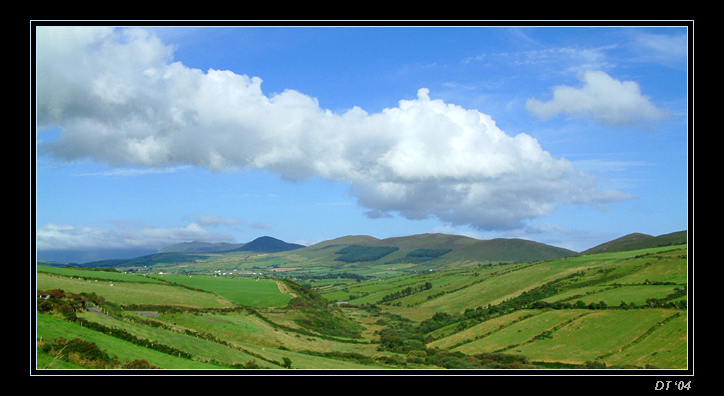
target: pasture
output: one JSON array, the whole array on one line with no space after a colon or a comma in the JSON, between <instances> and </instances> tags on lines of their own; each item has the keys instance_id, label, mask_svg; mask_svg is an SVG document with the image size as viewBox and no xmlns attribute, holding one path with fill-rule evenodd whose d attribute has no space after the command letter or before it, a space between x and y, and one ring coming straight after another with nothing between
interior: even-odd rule
<instances>
[{"instance_id":1,"label":"pasture","mask_svg":"<svg viewBox=\"0 0 724 396\"><path fill-rule=\"evenodd\" d=\"M167 282L214 293L230 301L243 305L257 307L277 307L286 305L292 297L292 295L283 293L273 279L265 279L245 277L234 277L193 275L180 275L166 274L164 275L153 275L154 278Z\"/></svg>"},{"instance_id":2,"label":"pasture","mask_svg":"<svg viewBox=\"0 0 724 396\"><path fill-rule=\"evenodd\" d=\"M88 279L84 277L78 278L38 273L36 278L37 290L63 289L77 294L84 293L94 293L110 302L122 305L169 305L198 308L228 308L233 306L232 302L213 293L177 287L171 285L160 283L116 281L100 281Z\"/></svg>"}]
</instances>

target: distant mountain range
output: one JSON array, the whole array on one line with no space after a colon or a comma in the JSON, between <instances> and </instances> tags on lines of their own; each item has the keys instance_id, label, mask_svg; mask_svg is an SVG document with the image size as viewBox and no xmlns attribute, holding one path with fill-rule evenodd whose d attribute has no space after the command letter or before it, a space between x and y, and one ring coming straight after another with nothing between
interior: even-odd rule
<instances>
[{"instance_id":1,"label":"distant mountain range","mask_svg":"<svg viewBox=\"0 0 724 396\"><path fill-rule=\"evenodd\" d=\"M185 242L172 245L162 249L157 253L216 253L230 251L244 246L246 244L242 243L236 244L224 242L218 243L212 243L195 241L193 242Z\"/></svg>"},{"instance_id":2,"label":"distant mountain range","mask_svg":"<svg viewBox=\"0 0 724 396\"><path fill-rule=\"evenodd\" d=\"M157 261L180 261L194 259L194 256L213 253L220 254L238 252L281 253L296 250L301 254L323 261L376 261L384 258L385 262L419 262L445 258L444 261L535 261L598 253L632 250L687 243L688 237L687 230L658 236L636 233L630 234L602 244L579 253L574 251L528 240L499 238L488 240L481 240L458 235L436 234L425 234L379 239L365 235L347 236L325 241L308 247L298 244L290 243L268 236L264 236L247 243L236 244L232 243L185 242L169 246L155 253L148 252L132 257L117 257L112 260L92 259L86 261L61 259L38 255L39 261L52 261L56 265L62 263L83 263L89 266L122 266L140 263L152 264Z\"/></svg>"},{"instance_id":3,"label":"distant mountain range","mask_svg":"<svg viewBox=\"0 0 724 396\"><path fill-rule=\"evenodd\" d=\"M306 247L304 245L289 243L283 241L269 236L262 236L248 243L235 244L225 243L186 242L172 245L159 251L159 253L227 253L231 252L244 251L264 253L277 253Z\"/></svg>"}]
</instances>

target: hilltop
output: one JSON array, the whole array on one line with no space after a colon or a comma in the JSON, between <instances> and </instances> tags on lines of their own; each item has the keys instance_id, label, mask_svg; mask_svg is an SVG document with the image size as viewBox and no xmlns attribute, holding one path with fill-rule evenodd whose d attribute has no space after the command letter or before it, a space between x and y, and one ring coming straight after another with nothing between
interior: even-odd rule
<instances>
[{"instance_id":1,"label":"hilltop","mask_svg":"<svg viewBox=\"0 0 724 396\"><path fill-rule=\"evenodd\" d=\"M569 250L528 240L499 238L488 240L481 240L459 235L452 235L436 233L426 233L416 235L378 239L367 236L344 237L312 246L306 249L311 250L328 249L333 246L341 246L353 245L380 249L385 247L397 249L391 251L386 261L403 259L405 257L418 257L422 255L430 257L443 257L447 259L489 261L535 261L574 256L579 253ZM413 252L417 252L410 256L408 254Z\"/></svg>"},{"instance_id":2,"label":"hilltop","mask_svg":"<svg viewBox=\"0 0 724 396\"><path fill-rule=\"evenodd\" d=\"M605 243L596 246L580 253L584 255L599 253L627 251L665 246L686 244L688 239L688 232L685 230L657 236L653 236L641 233L632 233Z\"/></svg>"},{"instance_id":3,"label":"hilltop","mask_svg":"<svg viewBox=\"0 0 724 396\"><path fill-rule=\"evenodd\" d=\"M288 251L303 248L303 245L285 242L268 236L262 236L238 248L228 251L231 252L237 252L242 251L264 253L275 253Z\"/></svg>"}]
</instances>

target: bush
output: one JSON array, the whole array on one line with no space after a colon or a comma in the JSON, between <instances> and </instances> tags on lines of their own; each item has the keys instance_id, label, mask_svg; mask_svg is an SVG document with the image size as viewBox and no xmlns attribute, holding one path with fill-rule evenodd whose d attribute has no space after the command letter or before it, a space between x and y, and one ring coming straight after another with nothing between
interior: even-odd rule
<instances>
[{"instance_id":1,"label":"bush","mask_svg":"<svg viewBox=\"0 0 724 396\"><path fill-rule=\"evenodd\" d=\"M122 368L127 369L156 369L157 367L151 365L145 360L132 360L134 361L129 361L125 362L122 364Z\"/></svg>"},{"instance_id":2,"label":"bush","mask_svg":"<svg viewBox=\"0 0 724 396\"><path fill-rule=\"evenodd\" d=\"M389 356L383 356L376 359L379 363L400 366L406 366L406 361L401 357L397 355L391 355Z\"/></svg>"},{"instance_id":3,"label":"bush","mask_svg":"<svg viewBox=\"0 0 724 396\"><path fill-rule=\"evenodd\" d=\"M423 363L427 357L427 353L423 350L411 350L407 355L405 360L410 363Z\"/></svg>"},{"instance_id":4,"label":"bush","mask_svg":"<svg viewBox=\"0 0 724 396\"><path fill-rule=\"evenodd\" d=\"M100 349L95 343L76 338L71 340L60 338L54 342L50 343L45 343L41 348L42 352L57 356L63 360L75 363L84 366L92 368L113 368L117 366L119 362Z\"/></svg>"}]
</instances>

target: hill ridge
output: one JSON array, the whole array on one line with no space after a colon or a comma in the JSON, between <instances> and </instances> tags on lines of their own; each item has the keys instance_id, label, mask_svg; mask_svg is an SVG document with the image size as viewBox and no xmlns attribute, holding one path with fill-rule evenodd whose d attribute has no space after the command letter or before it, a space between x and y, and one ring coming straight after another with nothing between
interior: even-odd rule
<instances>
[{"instance_id":1,"label":"hill ridge","mask_svg":"<svg viewBox=\"0 0 724 396\"><path fill-rule=\"evenodd\" d=\"M598 253L627 251L671 245L686 244L688 240L688 231L684 230L655 236L641 233L631 233L583 251L579 254L585 255Z\"/></svg>"}]
</instances>

